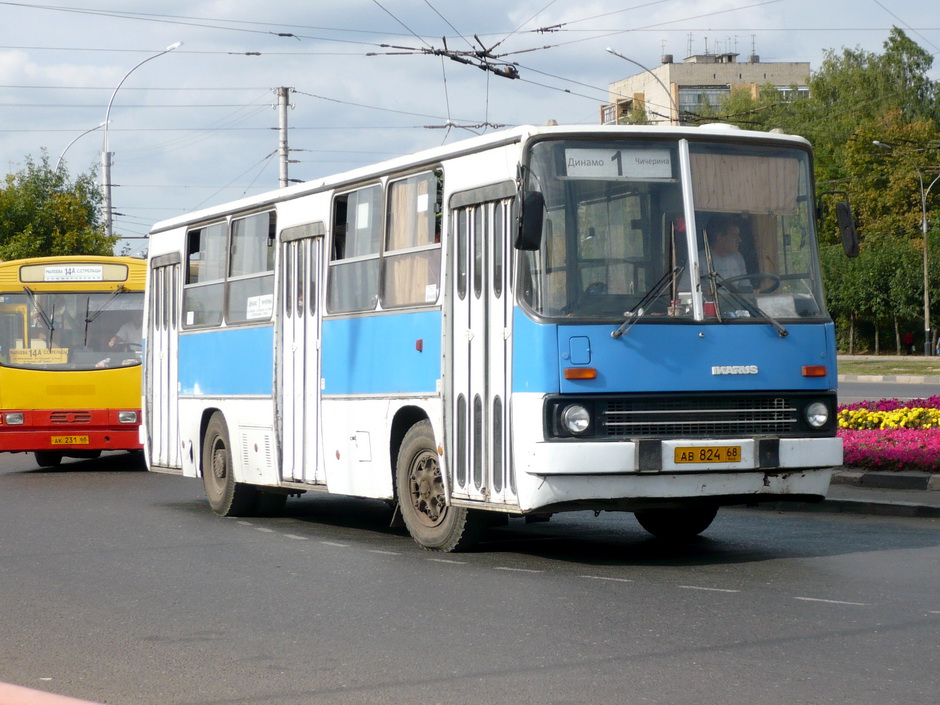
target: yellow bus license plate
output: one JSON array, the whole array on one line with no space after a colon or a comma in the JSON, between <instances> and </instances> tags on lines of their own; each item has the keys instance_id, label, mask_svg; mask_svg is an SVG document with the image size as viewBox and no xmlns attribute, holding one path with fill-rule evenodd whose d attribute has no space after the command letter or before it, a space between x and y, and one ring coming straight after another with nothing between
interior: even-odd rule
<instances>
[{"instance_id":1,"label":"yellow bus license plate","mask_svg":"<svg viewBox=\"0 0 940 705\"><path fill-rule=\"evenodd\" d=\"M62 435L60 436L51 436L51 445L89 445L89 436L85 435Z\"/></svg>"},{"instance_id":2,"label":"yellow bus license plate","mask_svg":"<svg viewBox=\"0 0 940 705\"><path fill-rule=\"evenodd\" d=\"M687 463L736 463L742 461L741 446L703 446L701 447L675 447L674 452L674 462L678 464Z\"/></svg>"}]
</instances>

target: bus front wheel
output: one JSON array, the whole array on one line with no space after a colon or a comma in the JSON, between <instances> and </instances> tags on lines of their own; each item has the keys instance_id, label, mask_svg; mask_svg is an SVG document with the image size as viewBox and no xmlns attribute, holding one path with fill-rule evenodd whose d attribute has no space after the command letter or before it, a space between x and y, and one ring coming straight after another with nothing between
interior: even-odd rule
<instances>
[{"instance_id":1,"label":"bus front wheel","mask_svg":"<svg viewBox=\"0 0 940 705\"><path fill-rule=\"evenodd\" d=\"M63 458L63 453L52 451L36 451L34 454L35 462L41 467L54 467L59 466Z\"/></svg>"},{"instance_id":2,"label":"bus front wheel","mask_svg":"<svg viewBox=\"0 0 940 705\"><path fill-rule=\"evenodd\" d=\"M216 411L211 417L207 426L203 447L203 456L202 471L205 490L211 509L220 516L243 516L252 513L257 497L257 490L248 484L235 482L232 454L226 422L222 414Z\"/></svg>"},{"instance_id":3,"label":"bus front wheel","mask_svg":"<svg viewBox=\"0 0 940 705\"><path fill-rule=\"evenodd\" d=\"M424 420L411 427L405 435L399 452L396 467L396 488L401 516L411 536L423 548L427 550L447 552L465 549L477 540L480 526L479 517L466 508L452 506L447 503L439 457L430 421Z\"/></svg>"},{"instance_id":4,"label":"bus front wheel","mask_svg":"<svg viewBox=\"0 0 940 705\"><path fill-rule=\"evenodd\" d=\"M668 540L680 540L691 539L706 530L711 524L718 512L718 506L695 507L639 510L635 512L636 519L644 529L657 538Z\"/></svg>"}]
</instances>

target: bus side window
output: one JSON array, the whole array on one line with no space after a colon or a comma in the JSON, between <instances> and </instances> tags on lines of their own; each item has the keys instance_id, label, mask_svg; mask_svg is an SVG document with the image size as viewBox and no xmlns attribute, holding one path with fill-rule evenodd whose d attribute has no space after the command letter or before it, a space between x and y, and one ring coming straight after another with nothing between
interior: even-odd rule
<instances>
[{"instance_id":1,"label":"bus side window","mask_svg":"<svg viewBox=\"0 0 940 705\"><path fill-rule=\"evenodd\" d=\"M327 302L330 313L374 310L378 297L379 252L381 232L381 186L375 185L338 196L334 199L332 226L332 241L328 285Z\"/></svg>"},{"instance_id":2,"label":"bus side window","mask_svg":"<svg viewBox=\"0 0 940 705\"><path fill-rule=\"evenodd\" d=\"M442 183L434 172L413 176L391 184L389 190L382 301L384 307L432 304L437 301L440 275L440 207Z\"/></svg>"},{"instance_id":3,"label":"bus side window","mask_svg":"<svg viewBox=\"0 0 940 705\"><path fill-rule=\"evenodd\" d=\"M269 319L273 313L274 303L274 262L276 223L275 212L271 211L233 220L232 227L231 261L229 274L226 319L229 323L236 323Z\"/></svg>"},{"instance_id":4,"label":"bus side window","mask_svg":"<svg viewBox=\"0 0 940 705\"><path fill-rule=\"evenodd\" d=\"M186 259L187 269L183 300L184 325L189 326L220 325L222 320L227 237L227 224L222 222L191 231L187 235L187 246Z\"/></svg>"}]
</instances>

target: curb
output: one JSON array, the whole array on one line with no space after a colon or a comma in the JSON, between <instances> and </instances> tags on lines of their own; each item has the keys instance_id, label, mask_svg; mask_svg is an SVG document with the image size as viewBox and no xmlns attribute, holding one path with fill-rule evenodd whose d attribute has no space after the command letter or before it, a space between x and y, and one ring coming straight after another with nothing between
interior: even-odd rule
<instances>
[{"instance_id":1,"label":"curb","mask_svg":"<svg viewBox=\"0 0 940 705\"><path fill-rule=\"evenodd\" d=\"M872 471L856 469L843 469L834 472L831 480L831 484L839 484L882 489L940 491L940 474L936 474L920 472L906 472Z\"/></svg>"},{"instance_id":2,"label":"curb","mask_svg":"<svg viewBox=\"0 0 940 705\"><path fill-rule=\"evenodd\" d=\"M936 376L900 375L870 375L848 374L838 374L838 382L886 383L907 384L923 384L940 385L940 377Z\"/></svg>"},{"instance_id":3,"label":"curb","mask_svg":"<svg viewBox=\"0 0 940 705\"><path fill-rule=\"evenodd\" d=\"M940 474L917 472L870 471L857 468L842 468L834 471L831 481L831 490L841 485L845 490L831 492L824 500L816 502L784 501L758 505L758 507L771 510L827 513L839 513L916 518L940 518L940 494L933 494L940 491ZM844 496L847 489L853 496ZM918 496L922 496L924 501L917 501ZM900 493L890 497L892 491Z\"/></svg>"},{"instance_id":4,"label":"curb","mask_svg":"<svg viewBox=\"0 0 940 705\"><path fill-rule=\"evenodd\" d=\"M940 507L908 502L893 501L889 502L873 500L841 498L837 499L828 498L819 503L799 502L779 502L761 506L766 509L781 511L790 511L871 515L916 518L940 518Z\"/></svg>"}]
</instances>

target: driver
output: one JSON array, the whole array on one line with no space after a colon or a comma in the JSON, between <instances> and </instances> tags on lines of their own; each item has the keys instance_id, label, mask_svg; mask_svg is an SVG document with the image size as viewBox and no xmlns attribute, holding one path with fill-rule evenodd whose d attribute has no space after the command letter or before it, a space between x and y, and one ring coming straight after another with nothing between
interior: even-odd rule
<instances>
[{"instance_id":1,"label":"driver","mask_svg":"<svg viewBox=\"0 0 940 705\"><path fill-rule=\"evenodd\" d=\"M717 274L724 279L730 279L734 277L742 277L748 274L743 256L739 251L741 240L741 227L738 220L729 216L717 216L711 220L706 231L711 257L712 267ZM700 255L700 261L707 267L707 261L704 250Z\"/></svg>"},{"instance_id":2,"label":"driver","mask_svg":"<svg viewBox=\"0 0 940 705\"><path fill-rule=\"evenodd\" d=\"M142 334L142 320L133 318L122 325L108 343L108 347L113 349L128 351L128 345L140 345Z\"/></svg>"}]
</instances>

